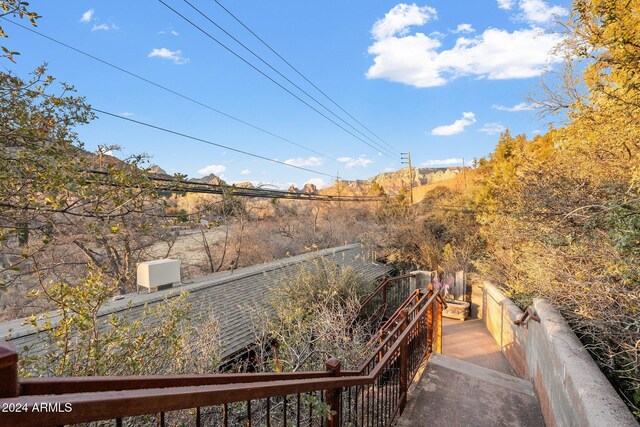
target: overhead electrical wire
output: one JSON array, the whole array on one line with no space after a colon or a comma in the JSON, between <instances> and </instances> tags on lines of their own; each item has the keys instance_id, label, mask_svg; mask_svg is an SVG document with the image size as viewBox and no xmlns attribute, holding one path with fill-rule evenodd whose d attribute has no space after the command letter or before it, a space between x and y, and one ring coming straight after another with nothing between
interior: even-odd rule
<instances>
[{"instance_id":1,"label":"overhead electrical wire","mask_svg":"<svg viewBox=\"0 0 640 427\"><path fill-rule=\"evenodd\" d=\"M294 165L274 159L235 148L217 143L201 138L196 137L166 128L123 116L100 109L99 108L91 107L92 111L109 116L140 125L185 138L197 141L222 148L245 155L293 168L333 178L335 177L332 175L317 171L303 167Z\"/></svg>"},{"instance_id":2,"label":"overhead electrical wire","mask_svg":"<svg viewBox=\"0 0 640 427\"><path fill-rule=\"evenodd\" d=\"M218 0L214 0L222 9L243 27L265 46L274 54L321 94L347 115L369 133L392 149L397 151L397 149L383 139L362 123L340 105L331 97L315 84L304 74L287 60L262 38L257 34L240 19L228 9Z\"/></svg>"},{"instance_id":3,"label":"overhead electrical wire","mask_svg":"<svg viewBox=\"0 0 640 427\"><path fill-rule=\"evenodd\" d=\"M348 196L304 193L258 188L237 187L232 185L227 185L206 183L166 178L150 175L146 175L149 180L169 184L161 186L154 186L154 190L184 193L213 194L219 195L226 194L230 194L234 196L279 199L287 199L313 201L338 201L361 202L376 202L383 201L385 197L359 196ZM135 186L105 181L97 181L101 184L117 187L122 187L131 188ZM109 176L109 172L98 170L86 170L90 173L103 176Z\"/></svg>"},{"instance_id":4,"label":"overhead electrical wire","mask_svg":"<svg viewBox=\"0 0 640 427\"><path fill-rule=\"evenodd\" d=\"M257 59L293 86L315 102L317 104L336 118L356 132L377 146L379 150L387 150L387 149L362 132L346 121L326 106L316 98L310 94L264 59L232 34L195 6L188 0L182 0L200 15L223 32Z\"/></svg>"},{"instance_id":5,"label":"overhead electrical wire","mask_svg":"<svg viewBox=\"0 0 640 427\"><path fill-rule=\"evenodd\" d=\"M335 162L341 163L336 159L310 148L258 126L234 116L188 96L167 87L98 57L45 34L34 30L21 24L5 18L0 18L32 33L87 57L149 84L181 98L193 103L247 126L278 139Z\"/></svg>"},{"instance_id":6,"label":"overhead electrical wire","mask_svg":"<svg viewBox=\"0 0 640 427\"><path fill-rule=\"evenodd\" d=\"M276 134L231 115L190 97L121 67L61 41L6 18L1 17L6 21L32 33L76 52L119 71L138 79L163 90L236 121L267 134L336 162L338 160L331 157L304 146L296 143ZM333 178L333 175L328 174L299 166L292 165L287 163L223 145L182 133L126 117L96 108L92 108L93 111L141 125L183 137L223 148L246 155L290 167Z\"/></svg>"},{"instance_id":7,"label":"overhead electrical wire","mask_svg":"<svg viewBox=\"0 0 640 427\"><path fill-rule=\"evenodd\" d=\"M334 120L296 94L242 56L195 23L162 0L157 0L164 6L215 42L259 73L286 92L326 119L364 144L390 158L395 160L395 157L389 154L385 151L375 147Z\"/></svg>"}]
</instances>

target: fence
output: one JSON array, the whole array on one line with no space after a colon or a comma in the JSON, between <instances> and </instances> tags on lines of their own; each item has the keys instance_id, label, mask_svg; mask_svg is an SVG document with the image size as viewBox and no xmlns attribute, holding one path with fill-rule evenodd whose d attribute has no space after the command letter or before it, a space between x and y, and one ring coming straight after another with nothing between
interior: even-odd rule
<instances>
[{"instance_id":1,"label":"fence","mask_svg":"<svg viewBox=\"0 0 640 427\"><path fill-rule=\"evenodd\" d=\"M437 290L427 292L414 292L391 317L395 321L389 324L377 347L356 371L341 371L339 360L329 359L323 372L198 375L129 377L98 377L17 379L17 354L10 344L0 344L0 426L48 426L94 422L98 425L134 425L259 426L363 426L389 426L404 410L409 386L432 350L438 352L441 347L441 320L443 303Z\"/></svg>"},{"instance_id":2,"label":"fence","mask_svg":"<svg viewBox=\"0 0 640 427\"><path fill-rule=\"evenodd\" d=\"M372 332L379 330L381 325L405 302L410 299L412 293L410 280L415 276L411 274L384 279L366 299L362 302L361 317L371 325Z\"/></svg>"}]
</instances>

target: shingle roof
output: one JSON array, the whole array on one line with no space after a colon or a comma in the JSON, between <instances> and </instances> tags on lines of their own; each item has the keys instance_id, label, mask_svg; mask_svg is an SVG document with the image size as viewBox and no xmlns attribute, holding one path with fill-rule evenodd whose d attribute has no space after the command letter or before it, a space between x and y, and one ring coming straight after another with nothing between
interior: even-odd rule
<instances>
[{"instance_id":1,"label":"shingle roof","mask_svg":"<svg viewBox=\"0 0 640 427\"><path fill-rule=\"evenodd\" d=\"M105 319L109 314L117 313L133 320L140 317L148 306L178 296L182 290L190 291L188 298L192 305L192 310L197 313L208 311L220 322L220 339L223 349L223 358L228 357L249 346L256 341L250 317L244 307L259 307L265 305L265 296L274 282L284 275L292 275L297 273L303 264L319 257L332 261L343 267L350 266L362 275L367 281L375 281L392 270L389 266L372 262L369 253L358 244L322 250L258 265L236 269L232 272L221 272L186 282L171 289L150 293L134 293L125 295L124 299L109 302L103 306L98 316ZM24 351L24 347L34 345L30 352L38 352L43 351L41 340L35 328L24 324L26 319L17 319L0 324L0 339L8 340L14 343L19 351ZM48 319L54 327L57 323L57 315L52 314Z\"/></svg>"}]
</instances>

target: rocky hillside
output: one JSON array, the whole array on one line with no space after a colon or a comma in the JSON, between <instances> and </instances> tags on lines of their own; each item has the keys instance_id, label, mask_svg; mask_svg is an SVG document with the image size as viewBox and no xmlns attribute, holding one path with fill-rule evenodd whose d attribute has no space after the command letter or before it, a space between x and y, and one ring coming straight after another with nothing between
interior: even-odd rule
<instances>
[{"instance_id":1,"label":"rocky hillside","mask_svg":"<svg viewBox=\"0 0 640 427\"><path fill-rule=\"evenodd\" d=\"M408 169L404 168L396 171L381 173L365 180L341 181L339 186L335 184L322 190L318 190L314 184L308 183L301 189L291 185L288 190L290 192L312 194L352 195L361 196L376 196L372 192L372 188L376 183L387 195L398 194L402 188L407 187L409 179ZM449 168L413 168L413 189L419 193L419 188L430 188L439 183L447 184L456 181L457 176L464 170L460 167L453 167ZM208 184L221 185L228 184L214 173L200 178L192 178L188 181ZM152 174L163 177L170 177L161 167L154 165L149 169ZM251 188L255 187L249 182L235 184L241 188ZM374 187L373 192L377 192Z\"/></svg>"},{"instance_id":2,"label":"rocky hillside","mask_svg":"<svg viewBox=\"0 0 640 427\"><path fill-rule=\"evenodd\" d=\"M406 168L392 172L388 172L379 174L366 180L342 181L339 187L334 185L325 189L321 192L328 194L357 195L368 195L374 183L378 184L383 189L386 194L395 194L399 192L403 186L407 188L409 180L409 170ZM454 167L450 168L413 168L413 188L452 180L464 169L459 167Z\"/></svg>"}]
</instances>

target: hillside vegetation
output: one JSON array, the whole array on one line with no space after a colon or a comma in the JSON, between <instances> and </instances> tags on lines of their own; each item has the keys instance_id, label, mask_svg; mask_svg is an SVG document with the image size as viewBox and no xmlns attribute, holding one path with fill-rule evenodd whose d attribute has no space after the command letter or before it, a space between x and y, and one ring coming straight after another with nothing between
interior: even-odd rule
<instances>
[{"instance_id":1,"label":"hillside vegetation","mask_svg":"<svg viewBox=\"0 0 640 427\"><path fill-rule=\"evenodd\" d=\"M563 48L567 60L562 74L546 77L536 101L543 114L550 114L563 121L562 126L534 138L504 132L493 152L468 174L466 188L452 182L425 189L423 202L416 207L417 224L397 229L385 243L389 259L423 266L466 267L502 286L509 295L524 308L536 297L547 298L562 311L582 341L636 415L640 416L640 194L640 3L576 0Z\"/></svg>"}]
</instances>

